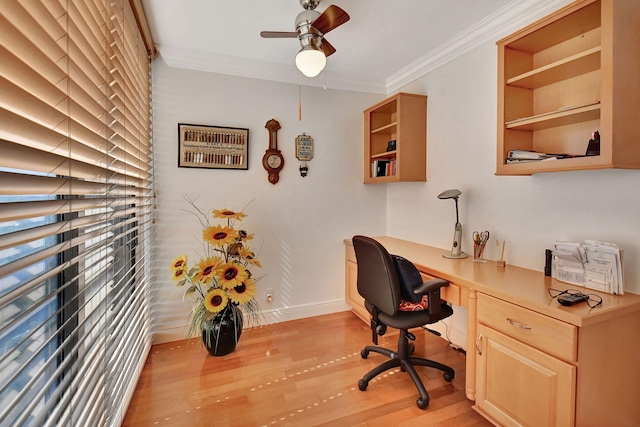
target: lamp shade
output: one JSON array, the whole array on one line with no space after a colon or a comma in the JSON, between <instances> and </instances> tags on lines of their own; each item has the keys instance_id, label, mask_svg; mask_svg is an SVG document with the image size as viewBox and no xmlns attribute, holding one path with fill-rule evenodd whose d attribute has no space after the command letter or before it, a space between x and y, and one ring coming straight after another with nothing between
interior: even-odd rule
<instances>
[{"instance_id":1,"label":"lamp shade","mask_svg":"<svg viewBox=\"0 0 640 427\"><path fill-rule=\"evenodd\" d=\"M323 70L326 64L326 57L323 51L316 48L310 45L306 45L298 53L295 60L297 68L307 77L315 77Z\"/></svg>"}]
</instances>

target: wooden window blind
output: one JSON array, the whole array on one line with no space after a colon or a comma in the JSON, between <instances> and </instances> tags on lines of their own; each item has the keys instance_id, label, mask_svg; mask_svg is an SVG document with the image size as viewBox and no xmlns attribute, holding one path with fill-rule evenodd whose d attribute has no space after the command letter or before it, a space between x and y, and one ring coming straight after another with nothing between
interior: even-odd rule
<instances>
[{"instance_id":1,"label":"wooden window blind","mask_svg":"<svg viewBox=\"0 0 640 427\"><path fill-rule=\"evenodd\" d=\"M150 261L153 213L153 178L151 132L150 54L153 45L140 27L141 11L133 9L129 0L3 0L0 4L0 206L0 416L0 425L40 425L93 426L120 425L150 345Z\"/></svg>"}]
</instances>

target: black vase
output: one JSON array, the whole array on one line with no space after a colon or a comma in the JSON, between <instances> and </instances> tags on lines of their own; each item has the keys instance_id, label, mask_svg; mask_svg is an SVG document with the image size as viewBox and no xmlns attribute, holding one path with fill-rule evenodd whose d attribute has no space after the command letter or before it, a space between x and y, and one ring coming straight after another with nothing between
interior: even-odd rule
<instances>
[{"instance_id":1,"label":"black vase","mask_svg":"<svg viewBox=\"0 0 640 427\"><path fill-rule=\"evenodd\" d=\"M208 351L213 356L224 356L234 351L243 329L243 317L241 311L233 304L228 304L227 307L211 319L205 322L203 326L202 336L204 344Z\"/></svg>"}]
</instances>

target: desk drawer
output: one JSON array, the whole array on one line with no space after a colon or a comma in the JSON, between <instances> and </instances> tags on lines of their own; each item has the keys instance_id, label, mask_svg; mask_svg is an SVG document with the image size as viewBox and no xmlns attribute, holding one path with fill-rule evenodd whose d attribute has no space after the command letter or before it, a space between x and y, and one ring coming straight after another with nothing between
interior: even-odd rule
<instances>
[{"instance_id":1,"label":"desk drawer","mask_svg":"<svg viewBox=\"0 0 640 427\"><path fill-rule=\"evenodd\" d=\"M456 285L450 283L449 286L441 288L441 299L444 300L453 305L460 306L461 304L461 296L460 287ZM422 277L423 281L434 279L435 277L429 275L421 272L420 273Z\"/></svg>"},{"instance_id":2,"label":"desk drawer","mask_svg":"<svg viewBox=\"0 0 640 427\"><path fill-rule=\"evenodd\" d=\"M527 309L478 292L477 307L477 321L516 339L567 361L575 362L577 358L577 327L532 311Z\"/></svg>"}]
</instances>

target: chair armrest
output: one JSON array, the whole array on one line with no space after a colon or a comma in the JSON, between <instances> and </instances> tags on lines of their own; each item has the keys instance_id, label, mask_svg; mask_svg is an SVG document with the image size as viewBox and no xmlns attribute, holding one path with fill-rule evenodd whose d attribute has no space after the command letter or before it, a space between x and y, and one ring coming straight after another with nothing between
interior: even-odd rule
<instances>
[{"instance_id":1,"label":"chair armrest","mask_svg":"<svg viewBox=\"0 0 640 427\"><path fill-rule=\"evenodd\" d=\"M449 282L443 279L436 278L424 282L414 288L414 293L418 295L428 295L428 311L431 316L434 316L440 313L442 302L440 296L440 290L441 288L449 285Z\"/></svg>"},{"instance_id":2,"label":"chair armrest","mask_svg":"<svg viewBox=\"0 0 640 427\"><path fill-rule=\"evenodd\" d=\"M425 295L434 290L438 290L442 287L448 286L449 282L443 279L436 278L426 281L421 284L416 286L413 291L417 295Z\"/></svg>"}]
</instances>

